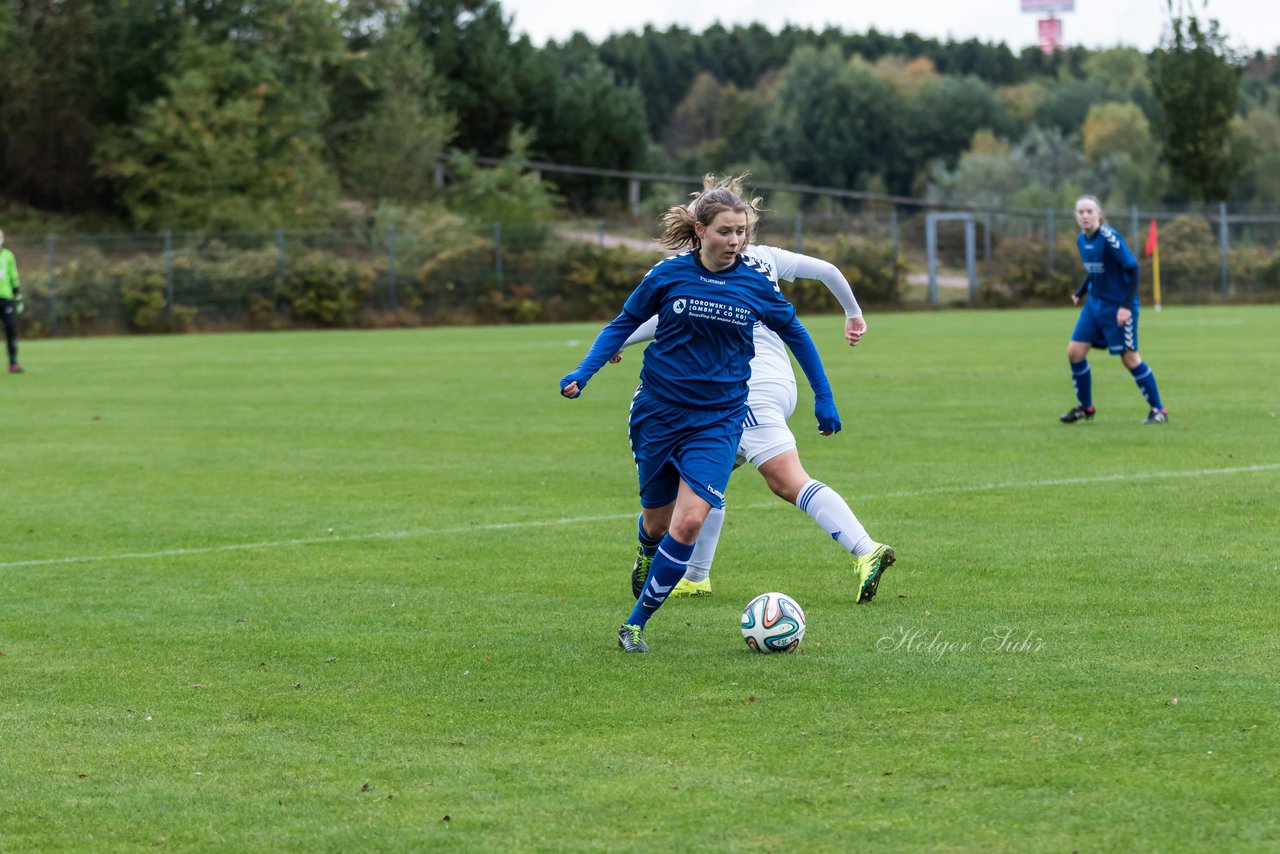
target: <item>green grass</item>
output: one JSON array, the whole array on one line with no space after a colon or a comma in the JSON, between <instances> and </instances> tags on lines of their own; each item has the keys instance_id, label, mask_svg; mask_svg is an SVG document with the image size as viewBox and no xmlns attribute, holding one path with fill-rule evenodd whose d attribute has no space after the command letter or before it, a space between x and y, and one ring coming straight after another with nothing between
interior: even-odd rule
<instances>
[{"instance_id":1,"label":"green grass","mask_svg":"<svg viewBox=\"0 0 1280 854\"><path fill-rule=\"evenodd\" d=\"M670 601L649 624L650 656L622 656L613 635L628 611L636 497L625 420L640 354L600 373L577 402L559 398L556 380L576 364L598 328L590 325L35 341L23 345L27 375L0 377L0 787L0 851L804 850L1254 850L1280 847L1272 780L1280 769L1280 648L1275 615L1280 596L1280 357L1275 306L1147 311L1140 342L1172 415L1166 427L1139 426L1146 407L1119 360L1093 354L1097 421L1065 428L1055 417L1073 403L1064 350L1071 310L873 314L862 346L841 347L838 317L808 318L831 374L846 431L817 437L805 391L794 424L808 471L845 495L873 535L899 550L873 605L855 607L846 558L805 515L772 497L750 469L734 475L712 598ZM784 589L805 606L810 630L796 656L753 656L735 628L740 607L766 589Z\"/></svg>"}]
</instances>

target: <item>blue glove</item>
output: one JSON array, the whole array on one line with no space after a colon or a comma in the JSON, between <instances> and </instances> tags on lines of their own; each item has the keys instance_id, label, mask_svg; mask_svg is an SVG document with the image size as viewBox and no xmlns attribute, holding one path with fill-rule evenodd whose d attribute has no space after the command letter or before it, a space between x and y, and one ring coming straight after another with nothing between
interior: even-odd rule
<instances>
[{"instance_id":1,"label":"blue glove","mask_svg":"<svg viewBox=\"0 0 1280 854\"><path fill-rule=\"evenodd\" d=\"M831 432L838 433L841 429L841 421L833 398L828 396L820 396L815 398L815 415L818 422L820 432Z\"/></svg>"},{"instance_id":2,"label":"blue glove","mask_svg":"<svg viewBox=\"0 0 1280 854\"><path fill-rule=\"evenodd\" d=\"M560 386L562 396L565 388L576 381L578 385L578 392L580 396L590 378L605 364L622 349L623 344L629 335L639 326L640 322L630 317L624 311L600 331L584 359L574 370L561 379Z\"/></svg>"},{"instance_id":3,"label":"blue glove","mask_svg":"<svg viewBox=\"0 0 1280 854\"><path fill-rule=\"evenodd\" d=\"M580 371L574 371L562 378L560 382L560 389L562 393L566 387L575 382L578 384L578 396L580 396L586 385L589 379L590 375Z\"/></svg>"}]
</instances>

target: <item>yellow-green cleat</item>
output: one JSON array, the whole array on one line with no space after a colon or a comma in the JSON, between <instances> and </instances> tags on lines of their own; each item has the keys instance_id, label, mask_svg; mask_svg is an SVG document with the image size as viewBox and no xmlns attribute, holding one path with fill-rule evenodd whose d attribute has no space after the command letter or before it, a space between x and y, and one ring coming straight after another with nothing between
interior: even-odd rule
<instances>
[{"instance_id":1,"label":"yellow-green cleat","mask_svg":"<svg viewBox=\"0 0 1280 854\"><path fill-rule=\"evenodd\" d=\"M896 557L893 548L887 545L878 544L872 553L855 559L854 564L855 570L858 574L859 595L856 603L863 604L871 601L877 593L878 585L885 570L894 564Z\"/></svg>"},{"instance_id":2,"label":"yellow-green cleat","mask_svg":"<svg viewBox=\"0 0 1280 854\"><path fill-rule=\"evenodd\" d=\"M708 596L712 595L712 590L711 583L709 578L695 582L682 578L675 586L669 595L669 598L680 597L687 597Z\"/></svg>"}]
</instances>

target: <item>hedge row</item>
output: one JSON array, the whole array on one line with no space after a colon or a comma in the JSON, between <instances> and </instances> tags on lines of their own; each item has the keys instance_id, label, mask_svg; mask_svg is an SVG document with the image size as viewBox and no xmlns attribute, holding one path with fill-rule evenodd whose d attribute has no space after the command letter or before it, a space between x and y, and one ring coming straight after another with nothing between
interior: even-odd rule
<instances>
[{"instance_id":1,"label":"hedge row","mask_svg":"<svg viewBox=\"0 0 1280 854\"><path fill-rule=\"evenodd\" d=\"M58 265L52 275L23 276L29 310L24 317L24 336L311 328L337 328L604 320L613 317L645 272L659 258L655 253L579 242L562 242L544 246L508 245L497 259L493 240L474 235L433 254L398 259L393 276L386 257L374 252L335 251L316 246L291 255L284 266L276 248L207 251L185 250L169 254L104 252L94 248L81 249ZM841 266L864 305L898 304L904 270L891 245L839 237L805 249ZM832 312L837 306L820 282L799 282L785 291L801 312Z\"/></svg>"}]
</instances>

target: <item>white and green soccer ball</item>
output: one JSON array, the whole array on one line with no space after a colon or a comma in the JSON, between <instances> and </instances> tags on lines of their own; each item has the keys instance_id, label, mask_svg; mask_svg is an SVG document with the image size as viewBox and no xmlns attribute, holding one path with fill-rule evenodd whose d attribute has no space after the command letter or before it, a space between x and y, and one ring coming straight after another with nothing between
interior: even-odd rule
<instances>
[{"instance_id":1,"label":"white and green soccer ball","mask_svg":"<svg viewBox=\"0 0 1280 854\"><path fill-rule=\"evenodd\" d=\"M741 630L747 646L758 653L793 652L798 648L806 630L806 618L800 605L788 595L778 592L768 592L757 596L748 603L741 616Z\"/></svg>"}]
</instances>

